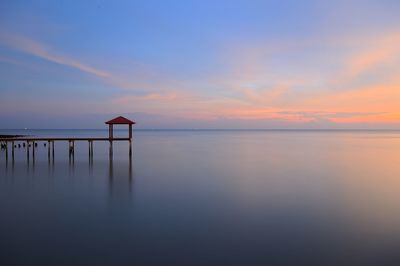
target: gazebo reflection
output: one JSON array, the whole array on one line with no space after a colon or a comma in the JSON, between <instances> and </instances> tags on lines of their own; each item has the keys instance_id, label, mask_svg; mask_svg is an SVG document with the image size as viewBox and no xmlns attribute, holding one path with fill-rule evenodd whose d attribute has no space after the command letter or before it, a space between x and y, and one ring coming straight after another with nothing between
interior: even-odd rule
<instances>
[{"instance_id":1,"label":"gazebo reflection","mask_svg":"<svg viewBox=\"0 0 400 266\"><path fill-rule=\"evenodd\" d=\"M132 156L129 156L128 162L124 162L118 161L118 164L116 166L113 159L113 155L111 150L109 157L108 170L108 186L110 197L115 198L119 198L124 199L126 195L130 195L132 191L133 181L133 169Z\"/></svg>"}]
</instances>

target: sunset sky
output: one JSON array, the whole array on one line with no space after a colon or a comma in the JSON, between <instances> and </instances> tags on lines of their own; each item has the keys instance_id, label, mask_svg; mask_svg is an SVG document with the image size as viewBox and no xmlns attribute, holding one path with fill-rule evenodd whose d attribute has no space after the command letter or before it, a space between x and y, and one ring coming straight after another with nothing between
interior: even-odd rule
<instances>
[{"instance_id":1,"label":"sunset sky","mask_svg":"<svg viewBox=\"0 0 400 266\"><path fill-rule=\"evenodd\" d=\"M400 0L331 0L220 1L216 0L188 1L16 1L0 1L0 128L103 128L105 120L121 114L137 121L137 128L383 128L400 128Z\"/></svg>"}]
</instances>

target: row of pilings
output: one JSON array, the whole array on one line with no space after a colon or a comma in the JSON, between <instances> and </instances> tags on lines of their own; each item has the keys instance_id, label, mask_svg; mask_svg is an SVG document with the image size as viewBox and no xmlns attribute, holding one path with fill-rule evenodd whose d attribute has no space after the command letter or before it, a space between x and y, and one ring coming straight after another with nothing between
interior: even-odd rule
<instances>
[{"instance_id":1,"label":"row of pilings","mask_svg":"<svg viewBox=\"0 0 400 266\"><path fill-rule=\"evenodd\" d=\"M26 157L29 162L31 155L34 161L36 154L36 150L39 144L43 143L43 147L47 147L47 156L49 161L52 159L54 162L55 152L55 140L40 141L30 140L25 140L21 141L18 140L14 141L2 141L0 144L1 150L5 150L5 157L8 162L9 156L9 147L11 143L11 158L14 162L15 158L15 150L21 148L26 150ZM68 140L68 149L69 161L74 160L75 156L75 140ZM94 145L93 140L88 140L88 152L89 160L93 160L94 152ZM112 158L113 154L113 142L111 139L109 142L109 154ZM132 158L132 143L129 139L129 157Z\"/></svg>"},{"instance_id":2,"label":"row of pilings","mask_svg":"<svg viewBox=\"0 0 400 266\"><path fill-rule=\"evenodd\" d=\"M17 149L21 149L21 148L26 150L26 157L29 162L31 155L34 160L36 155L36 150L38 147L40 143L39 141L21 141L15 140L17 141L3 141L0 145L2 150L6 151L5 152L5 157L7 161L9 158L9 146L11 146L11 158L14 162L15 158L15 150ZM54 161L54 154L55 156L54 147L54 141L51 140L43 142L43 146L46 147L47 145L47 152L48 158L50 161L51 157Z\"/></svg>"},{"instance_id":3,"label":"row of pilings","mask_svg":"<svg viewBox=\"0 0 400 266\"><path fill-rule=\"evenodd\" d=\"M7 174L9 162L9 149L11 149L11 157L12 159L11 164L12 174L14 174L15 166L15 150L22 149L26 150L27 162L27 170L35 172L35 157L38 153L37 149L40 147L47 147L48 163L48 172L54 174L55 165L54 156L54 140L44 141L45 140L27 141L23 140L9 141L7 142L0 140L1 151L6 151L5 155L6 159L5 169ZM70 140L68 144L69 164L69 175L74 174L75 166L74 157L75 145L74 141ZM110 140L109 153L109 170L108 172L110 180L110 185L112 185L114 175L113 156L113 144ZM92 174L93 172L93 140L88 140L89 146L88 152L89 156L89 173ZM130 182L132 181L133 170L132 167L132 144L129 140L129 145L128 174ZM34 160L30 160L31 157ZM42 149L41 153L44 151Z\"/></svg>"}]
</instances>

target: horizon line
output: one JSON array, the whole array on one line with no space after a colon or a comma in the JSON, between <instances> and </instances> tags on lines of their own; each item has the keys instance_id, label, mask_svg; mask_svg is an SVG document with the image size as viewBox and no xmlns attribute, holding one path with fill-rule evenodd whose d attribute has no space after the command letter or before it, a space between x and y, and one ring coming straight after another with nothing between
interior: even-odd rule
<instances>
[{"instance_id":1,"label":"horizon line","mask_svg":"<svg viewBox=\"0 0 400 266\"><path fill-rule=\"evenodd\" d=\"M400 128L339 128L136 128L132 131L177 131L400 131ZM108 131L108 128L0 128L0 130L101 130ZM114 130L119 131L125 131L128 129L122 128L114 128Z\"/></svg>"}]
</instances>

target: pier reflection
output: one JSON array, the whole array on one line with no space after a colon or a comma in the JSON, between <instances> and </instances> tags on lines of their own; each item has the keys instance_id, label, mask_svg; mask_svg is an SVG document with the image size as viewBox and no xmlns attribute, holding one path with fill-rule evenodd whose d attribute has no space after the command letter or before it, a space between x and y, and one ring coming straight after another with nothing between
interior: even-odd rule
<instances>
[{"instance_id":1,"label":"pier reflection","mask_svg":"<svg viewBox=\"0 0 400 266\"><path fill-rule=\"evenodd\" d=\"M108 167L108 187L109 191L110 199L118 198L123 200L126 196L130 196L132 192L133 182L133 173L132 158L131 153L128 160L128 164L126 166L123 162L119 162L118 165L115 165L113 153L113 148L110 144Z\"/></svg>"},{"instance_id":2,"label":"pier reflection","mask_svg":"<svg viewBox=\"0 0 400 266\"><path fill-rule=\"evenodd\" d=\"M23 145L15 151L15 156L6 156L5 152L0 153L0 175L14 180L24 180L25 184L31 186L41 185L62 186L63 190L75 189L90 185L94 185L98 188L105 188L106 198L111 199L116 199L118 203L128 202L133 189L133 181L134 175L131 148L129 146L129 156L122 156L117 149L114 152L112 144L109 148L108 152L100 153L94 159L94 156L88 156L84 153L78 152L67 157L65 153L60 152L56 158L61 158L56 160L52 155L48 156L48 145L40 145L34 148L33 144L26 143L25 148ZM36 149L35 153L33 148Z\"/></svg>"}]
</instances>

